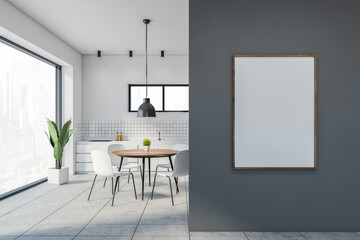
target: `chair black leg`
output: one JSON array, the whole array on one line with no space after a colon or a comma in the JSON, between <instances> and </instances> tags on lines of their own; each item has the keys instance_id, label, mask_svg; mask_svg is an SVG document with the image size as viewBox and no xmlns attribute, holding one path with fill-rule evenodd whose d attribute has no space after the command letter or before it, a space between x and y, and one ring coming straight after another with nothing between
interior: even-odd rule
<instances>
[{"instance_id":1,"label":"chair black leg","mask_svg":"<svg viewBox=\"0 0 360 240\"><path fill-rule=\"evenodd\" d=\"M103 189L105 187L107 179L107 176L104 181Z\"/></svg>"},{"instance_id":2,"label":"chair black leg","mask_svg":"<svg viewBox=\"0 0 360 240\"><path fill-rule=\"evenodd\" d=\"M157 172L156 172L154 177L153 186L151 197L152 200L153 198L154 192L156 179L157 175Z\"/></svg>"},{"instance_id":3,"label":"chair black leg","mask_svg":"<svg viewBox=\"0 0 360 240\"><path fill-rule=\"evenodd\" d=\"M140 168L140 172L141 178L143 178L141 165L139 168Z\"/></svg>"},{"instance_id":4,"label":"chair black leg","mask_svg":"<svg viewBox=\"0 0 360 240\"><path fill-rule=\"evenodd\" d=\"M128 182L129 184L130 178L130 171L131 173L130 168L129 169Z\"/></svg>"},{"instance_id":5,"label":"chair black leg","mask_svg":"<svg viewBox=\"0 0 360 240\"><path fill-rule=\"evenodd\" d=\"M135 197L136 200L137 198L137 196L135 184L134 177L132 173L130 173L132 177L134 191ZM130 175L129 174L129 176L130 176Z\"/></svg>"},{"instance_id":6,"label":"chair black leg","mask_svg":"<svg viewBox=\"0 0 360 240\"><path fill-rule=\"evenodd\" d=\"M95 175L92 185L88 198L88 202L89 200L93 189L96 179L97 175Z\"/></svg>"},{"instance_id":7,"label":"chair black leg","mask_svg":"<svg viewBox=\"0 0 360 240\"><path fill-rule=\"evenodd\" d=\"M143 175L142 180L142 200L144 200L144 185L145 171L145 158L142 158L142 177Z\"/></svg>"},{"instance_id":8,"label":"chair black leg","mask_svg":"<svg viewBox=\"0 0 360 240\"><path fill-rule=\"evenodd\" d=\"M174 179L175 185L176 183L178 187L179 184L179 179L177 177L177 182L175 181L175 177ZM179 192L178 188L176 188L176 194L180 193Z\"/></svg>"},{"instance_id":9,"label":"chair black leg","mask_svg":"<svg viewBox=\"0 0 360 240\"><path fill-rule=\"evenodd\" d=\"M116 188L118 184L119 178L118 176L116 179L115 186L115 188L113 190L113 194L112 205L110 206L113 206L114 200L116 194L115 191L116 193Z\"/></svg>"},{"instance_id":10,"label":"chair black leg","mask_svg":"<svg viewBox=\"0 0 360 240\"><path fill-rule=\"evenodd\" d=\"M114 189L113 177L111 178L112 182L112 186L111 188L112 194L113 194L115 190Z\"/></svg>"},{"instance_id":11,"label":"chair black leg","mask_svg":"<svg viewBox=\"0 0 360 240\"><path fill-rule=\"evenodd\" d=\"M168 177L170 186L171 197L172 201L172 205L174 206L173 194L172 190L171 179L172 178Z\"/></svg>"},{"instance_id":12,"label":"chair black leg","mask_svg":"<svg viewBox=\"0 0 360 240\"><path fill-rule=\"evenodd\" d=\"M118 182L117 189L119 193L120 180L120 175L118 178Z\"/></svg>"},{"instance_id":13,"label":"chair black leg","mask_svg":"<svg viewBox=\"0 0 360 240\"><path fill-rule=\"evenodd\" d=\"M149 186L151 186L151 160L152 159L148 158L148 164L149 170L148 168L149 178Z\"/></svg>"},{"instance_id":14,"label":"chair black leg","mask_svg":"<svg viewBox=\"0 0 360 240\"><path fill-rule=\"evenodd\" d=\"M169 160L172 171L174 171L174 168L171 157L169 157ZM176 183L176 189L178 193L179 191L177 179L176 177L174 178Z\"/></svg>"}]
</instances>

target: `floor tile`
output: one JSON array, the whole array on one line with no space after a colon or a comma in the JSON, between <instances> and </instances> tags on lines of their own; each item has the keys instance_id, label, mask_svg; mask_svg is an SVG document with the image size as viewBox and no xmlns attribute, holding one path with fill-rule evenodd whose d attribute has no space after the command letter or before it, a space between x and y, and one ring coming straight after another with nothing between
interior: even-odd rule
<instances>
[{"instance_id":1,"label":"floor tile","mask_svg":"<svg viewBox=\"0 0 360 240\"><path fill-rule=\"evenodd\" d=\"M73 236L22 236L16 239L23 240L71 240L75 237Z\"/></svg>"},{"instance_id":2,"label":"floor tile","mask_svg":"<svg viewBox=\"0 0 360 240\"><path fill-rule=\"evenodd\" d=\"M172 206L171 203L164 203L158 202L160 203L149 203L145 210L145 213L148 214L157 215L170 214L174 214L174 215L182 213L185 214L187 213L187 204L184 202L175 204L175 206ZM152 201L156 201L154 200L149 200Z\"/></svg>"},{"instance_id":3,"label":"floor tile","mask_svg":"<svg viewBox=\"0 0 360 240\"><path fill-rule=\"evenodd\" d=\"M36 216L35 215L32 219L31 214L25 214L27 213L21 214L15 214L11 213L2 217L0 217L0 226L15 225L25 225L29 227L29 228L33 226L37 223L41 221L44 218ZM3 229L0 228L0 235L3 234Z\"/></svg>"},{"instance_id":4,"label":"floor tile","mask_svg":"<svg viewBox=\"0 0 360 240\"><path fill-rule=\"evenodd\" d=\"M83 225L63 224L57 224L39 223L41 224L35 226L28 231L24 234L25 236L29 235L38 236L44 235L53 236L63 235L66 236L75 236L84 228L85 224Z\"/></svg>"},{"instance_id":5,"label":"floor tile","mask_svg":"<svg viewBox=\"0 0 360 240\"><path fill-rule=\"evenodd\" d=\"M136 225L119 225L99 224L89 224L81 231L79 235L100 236L132 236L136 228Z\"/></svg>"},{"instance_id":6,"label":"floor tile","mask_svg":"<svg viewBox=\"0 0 360 240\"><path fill-rule=\"evenodd\" d=\"M307 240L359 240L360 238L360 236L353 232L303 232L300 234L304 235Z\"/></svg>"},{"instance_id":7,"label":"floor tile","mask_svg":"<svg viewBox=\"0 0 360 240\"><path fill-rule=\"evenodd\" d=\"M154 239L159 240L189 240L189 237L168 237L170 236L162 237L156 236L155 239L152 235L152 237L140 236L136 236L131 240L156 240Z\"/></svg>"},{"instance_id":8,"label":"floor tile","mask_svg":"<svg viewBox=\"0 0 360 240\"><path fill-rule=\"evenodd\" d=\"M267 240L265 239L274 240L305 240L305 239L300 233L296 232L246 232L245 234L249 240Z\"/></svg>"},{"instance_id":9,"label":"floor tile","mask_svg":"<svg viewBox=\"0 0 360 240\"><path fill-rule=\"evenodd\" d=\"M144 200L144 201L132 203L124 203L120 201L115 202L113 207L111 204L106 205L101 211L101 214L104 214L112 216L114 214L125 214L129 215L134 214L139 214L141 215L146 205L146 200Z\"/></svg>"},{"instance_id":10,"label":"floor tile","mask_svg":"<svg viewBox=\"0 0 360 240\"><path fill-rule=\"evenodd\" d=\"M192 240L248 240L248 238L246 237L244 232L191 232L191 234L190 235Z\"/></svg>"},{"instance_id":11,"label":"floor tile","mask_svg":"<svg viewBox=\"0 0 360 240\"><path fill-rule=\"evenodd\" d=\"M249 239L245 237L247 236L241 237L219 237L213 236L211 237L191 237L191 240L247 240Z\"/></svg>"},{"instance_id":12,"label":"floor tile","mask_svg":"<svg viewBox=\"0 0 360 240\"><path fill-rule=\"evenodd\" d=\"M18 236L22 234L32 227L32 225L24 225L6 224L2 224L0 228L0 235L16 235Z\"/></svg>"},{"instance_id":13,"label":"floor tile","mask_svg":"<svg viewBox=\"0 0 360 240\"><path fill-rule=\"evenodd\" d=\"M132 236L78 236L74 239L77 240L131 240L132 238Z\"/></svg>"},{"instance_id":14,"label":"floor tile","mask_svg":"<svg viewBox=\"0 0 360 240\"><path fill-rule=\"evenodd\" d=\"M0 240L12 240L16 238L18 236L16 235L0 235Z\"/></svg>"},{"instance_id":15,"label":"floor tile","mask_svg":"<svg viewBox=\"0 0 360 240\"><path fill-rule=\"evenodd\" d=\"M166 237L185 237L189 236L188 226L186 225L138 225L137 229L134 236L138 237L143 236Z\"/></svg>"},{"instance_id":16,"label":"floor tile","mask_svg":"<svg viewBox=\"0 0 360 240\"><path fill-rule=\"evenodd\" d=\"M146 225L150 224L155 225L188 225L188 218L186 212L182 213L176 214L159 214L155 215L151 214L144 214L141 219L140 224L142 225Z\"/></svg>"},{"instance_id":17,"label":"floor tile","mask_svg":"<svg viewBox=\"0 0 360 240\"><path fill-rule=\"evenodd\" d=\"M57 225L68 224L79 225L86 224L91 220L93 216L87 214L81 215L71 215L73 214L68 215L61 213L56 213L52 215L43 220L42 223L47 224Z\"/></svg>"},{"instance_id":18,"label":"floor tile","mask_svg":"<svg viewBox=\"0 0 360 240\"><path fill-rule=\"evenodd\" d=\"M112 214L111 216L103 214L99 214L94 218L92 219L90 223L93 224L102 224L121 225L137 225L141 216L141 214L130 214L132 215L118 214L119 215Z\"/></svg>"},{"instance_id":19,"label":"floor tile","mask_svg":"<svg viewBox=\"0 0 360 240\"><path fill-rule=\"evenodd\" d=\"M21 193L22 194L17 194L8 198L5 199L0 202L0 216L2 216L15 209L35 200L36 199L58 188L58 186L51 186L45 183L42 183L33 188L28 189Z\"/></svg>"}]
</instances>

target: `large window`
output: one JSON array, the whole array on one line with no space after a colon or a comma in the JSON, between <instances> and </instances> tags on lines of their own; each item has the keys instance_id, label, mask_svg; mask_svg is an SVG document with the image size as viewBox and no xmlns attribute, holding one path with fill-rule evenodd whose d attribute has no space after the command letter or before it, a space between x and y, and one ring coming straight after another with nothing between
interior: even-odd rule
<instances>
[{"instance_id":1,"label":"large window","mask_svg":"<svg viewBox=\"0 0 360 240\"><path fill-rule=\"evenodd\" d=\"M148 96L157 113L158 112L189 112L189 86L184 84L162 85L164 84L149 84L148 87ZM143 99L146 95L146 86L142 84L138 84L134 85L130 84L129 87L129 112L136 112L141 104L143 103Z\"/></svg>"},{"instance_id":2,"label":"large window","mask_svg":"<svg viewBox=\"0 0 360 240\"><path fill-rule=\"evenodd\" d=\"M48 167L53 167L54 163L52 149L45 135L44 130L47 130L46 121L46 117L54 120L58 117L56 99L60 96L59 90L61 75L61 68L53 63L21 47L0 37L0 184L0 198L4 197L41 181L46 180Z\"/></svg>"}]
</instances>

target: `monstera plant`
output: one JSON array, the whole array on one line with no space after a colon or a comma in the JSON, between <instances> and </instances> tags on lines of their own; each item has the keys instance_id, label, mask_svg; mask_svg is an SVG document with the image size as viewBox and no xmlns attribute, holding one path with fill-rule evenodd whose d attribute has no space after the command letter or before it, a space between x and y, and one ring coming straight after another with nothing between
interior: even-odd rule
<instances>
[{"instance_id":1,"label":"monstera plant","mask_svg":"<svg viewBox=\"0 0 360 240\"><path fill-rule=\"evenodd\" d=\"M63 151L65 146L68 142L74 131L74 129L70 129L70 126L72 122L71 119L67 121L59 132L58 127L55 122L54 122L49 119L47 119L48 129L49 133L45 132L54 150L54 157L56 161L56 169L61 169L62 167L62 161Z\"/></svg>"}]
</instances>

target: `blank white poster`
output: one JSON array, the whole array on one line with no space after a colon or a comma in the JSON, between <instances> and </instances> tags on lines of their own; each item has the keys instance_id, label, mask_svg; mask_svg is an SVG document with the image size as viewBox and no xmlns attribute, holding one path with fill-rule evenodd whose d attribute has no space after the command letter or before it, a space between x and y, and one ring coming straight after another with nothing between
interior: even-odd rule
<instances>
[{"instance_id":1,"label":"blank white poster","mask_svg":"<svg viewBox=\"0 0 360 240\"><path fill-rule=\"evenodd\" d=\"M316 60L316 56L253 56L234 56L234 140L234 168L316 168L315 123Z\"/></svg>"}]
</instances>

